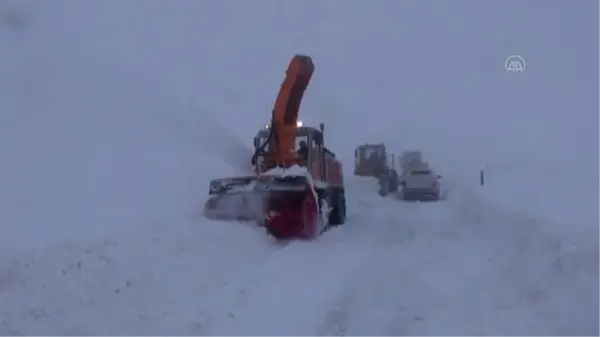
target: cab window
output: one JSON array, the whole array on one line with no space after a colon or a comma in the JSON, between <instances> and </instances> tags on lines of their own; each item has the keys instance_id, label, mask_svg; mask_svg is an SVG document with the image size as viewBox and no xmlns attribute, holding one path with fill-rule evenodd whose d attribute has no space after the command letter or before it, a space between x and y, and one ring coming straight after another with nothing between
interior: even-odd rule
<instances>
[{"instance_id":1,"label":"cab window","mask_svg":"<svg viewBox=\"0 0 600 337\"><path fill-rule=\"evenodd\" d=\"M362 153L362 158L369 158L375 151L370 147L364 147Z\"/></svg>"},{"instance_id":2,"label":"cab window","mask_svg":"<svg viewBox=\"0 0 600 337\"><path fill-rule=\"evenodd\" d=\"M295 145L294 150L298 150L300 148L300 144L301 142L305 142L308 146L309 145L308 138L308 136L297 136L295 140Z\"/></svg>"}]
</instances>

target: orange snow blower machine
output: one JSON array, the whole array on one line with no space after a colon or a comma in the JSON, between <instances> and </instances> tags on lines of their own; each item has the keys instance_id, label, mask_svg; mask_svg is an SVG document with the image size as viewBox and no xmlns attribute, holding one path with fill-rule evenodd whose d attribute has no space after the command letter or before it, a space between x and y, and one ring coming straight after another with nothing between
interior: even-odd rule
<instances>
[{"instance_id":1,"label":"orange snow blower machine","mask_svg":"<svg viewBox=\"0 0 600 337\"><path fill-rule=\"evenodd\" d=\"M303 126L298 118L301 101L314 71L314 65L310 56L296 55L291 60L272 111L271 122L258 132L254 140L254 154L250 160L255 171L246 176L215 179L210 182L209 198L205 203L204 214L209 219L255 221L277 239L292 239L296 238L313 239L332 226L344 224L346 216L346 204L341 163L324 144L324 125L321 123L319 128Z\"/></svg>"}]
</instances>

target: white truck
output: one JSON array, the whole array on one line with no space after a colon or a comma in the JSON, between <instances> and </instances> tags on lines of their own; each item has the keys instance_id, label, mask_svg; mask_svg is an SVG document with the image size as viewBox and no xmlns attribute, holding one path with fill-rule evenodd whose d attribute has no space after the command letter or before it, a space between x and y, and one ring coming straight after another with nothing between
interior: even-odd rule
<instances>
[{"instance_id":1,"label":"white truck","mask_svg":"<svg viewBox=\"0 0 600 337\"><path fill-rule=\"evenodd\" d=\"M401 174L399 178L399 183L401 187L399 194L402 200L410 200L423 201L427 200L436 201L440 199L440 187L439 180L441 176L436 174L433 170L429 168L429 164L422 160L422 155L420 151L405 151L400 159Z\"/></svg>"}]
</instances>

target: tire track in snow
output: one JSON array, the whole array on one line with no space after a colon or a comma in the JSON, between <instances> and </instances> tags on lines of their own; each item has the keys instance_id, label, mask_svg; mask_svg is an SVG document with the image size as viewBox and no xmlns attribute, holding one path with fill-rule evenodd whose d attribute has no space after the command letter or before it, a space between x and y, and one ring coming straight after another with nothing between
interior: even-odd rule
<instances>
[{"instance_id":1,"label":"tire track in snow","mask_svg":"<svg viewBox=\"0 0 600 337\"><path fill-rule=\"evenodd\" d=\"M261 254L258 260L252 260L244 255L244 245L242 241L235 251L226 251L230 247L223 245L220 253L211 257L214 265L219 265L215 269L228 270L220 274L226 275L226 278L215 277L210 274L211 270L206 270L208 279L214 280L202 289L191 289L186 299L178 303L177 310L172 312L167 316L161 318L160 327L164 334L177 335L204 335L211 321L212 303L219 305L224 300L223 294L228 294L229 290L240 286L243 281L274 259L289 247L289 243L278 242L271 237L261 228L257 228L252 224L241 222L211 221L210 225L223 226L230 226L232 231L248 231L254 234L245 238L251 241L253 245L264 245L264 250L269 251L265 254ZM230 263L233 256L239 256L238 260L247 264L243 265ZM220 257L221 253L229 258L226 263ZM199 264L199 268L206 267ZM204 278L201 273L199 279ZM183 273L181 277L187 277Z\"/></svg>"},{"instance_id":2,"label":"tire track in snow","mask_svg":"<svg viewBox=\"0 0 600 337\"><path fill-rule=\"evenodd\" d=\"M399 313L402 308L398 303L403 303L387 291L396 287L402 287L406 282L397 278L397 274L393 271L401 268L403 263L402 259L398 259L399 253L412 243L415 235L411 224L402 223L402 220L397 218L396 214L390 214L389 206L403 207L392 203L399 202L394 200L383 200L378 208L374 210L372 225L378 234L374 242L377 247L368 258L363 261L346 283L342 285L336 302L324 316L321 323L313 333L320 336L369 335L394 335L403 334L400 324L405 320ZM388 310L394 307L398 310Z\"/></svg>"},{"instance_id":3,"label":"tire track in snow","mask_svg":"<svg viewBox=\"0 0 600 337\"><path fill-rule=\"evenodd\" d=\"M346 242L334 240L338 233L331 231L328 235L333 239L316 242L299 242L291 244L283 250L277 253L258 269L219 292L210 302L209 309L208 329L204 333L218 335L267 335L310 334L337 296L340 285L345 283L352 275L358 265L372 254L374 247L369 245L350 248Z\"/></svg>"}]
</instances>

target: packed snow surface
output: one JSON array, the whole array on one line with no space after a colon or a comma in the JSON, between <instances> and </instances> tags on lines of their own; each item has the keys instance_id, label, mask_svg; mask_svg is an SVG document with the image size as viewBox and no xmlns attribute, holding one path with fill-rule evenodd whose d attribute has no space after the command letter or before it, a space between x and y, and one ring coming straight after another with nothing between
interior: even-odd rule
<instances>
[{"instance_id":1,"label":"packed snow surface","mask_svg":"<svg viewBox=\"0 0 600 337\"><path fill-rule=\"evenodd\" d=\"M310 179L312 177L306 167L304 167L297 165L293 165L289 167L276 167L267 171L262 175L273 175L286 177L287 176L304 176Z\"/></svg>"},{"instance_id":2,"label":"packed snow surface","mask_svg":"<svg viewBox=\"0 0 600 337\"><path fill-rule=\"evenodd\" d=\"M363 1L191 0L66 1L1 0L0 11L0 335L204 335L215 334L272 335L598 335L598 28L598 2L546 0ZM268 118L288 61L296 52L312 56L317 67L302 106L301 117L306 125L325 122L325 143L344 164L348 222L311 242L277 243L253 223L208 221L201 216L210 179L248 173L253 137ZM356 145L384 142L389 152L420 150L450 192L446 201L435 203L406 203L378 196L376 180L352 176ZM527 60L524 73L506 73L503 59L517 53ZM485 171L485 186L479 186L479 170Z\"/></svg>"}]
</instances>

